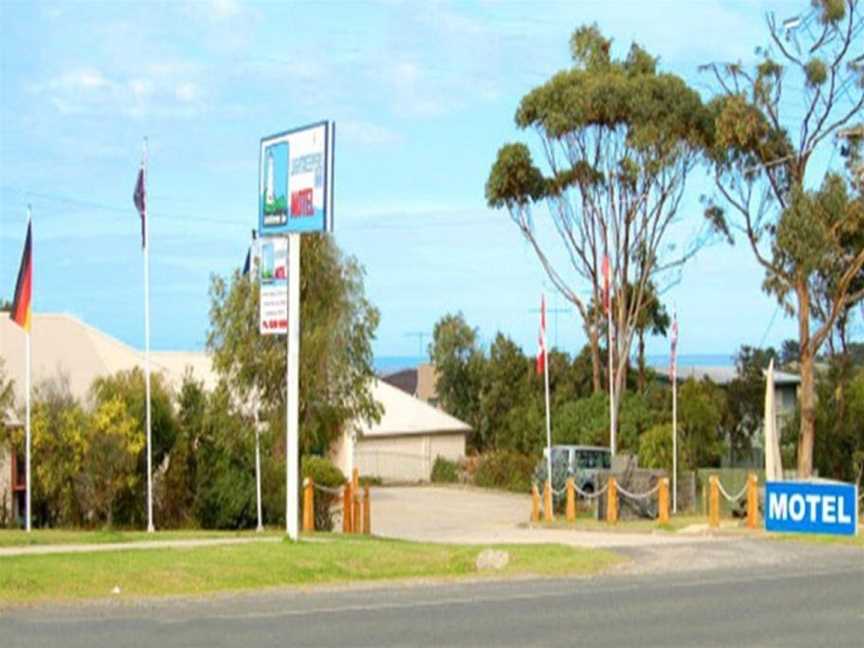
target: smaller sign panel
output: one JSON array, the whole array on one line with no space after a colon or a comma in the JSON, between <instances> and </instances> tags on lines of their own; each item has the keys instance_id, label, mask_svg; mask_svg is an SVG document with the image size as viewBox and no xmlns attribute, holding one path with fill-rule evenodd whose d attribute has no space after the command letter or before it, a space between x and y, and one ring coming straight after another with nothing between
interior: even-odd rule
<instances>
[{"instance_id":1,"label":"smaller sign panel","mask_svg":"<svg viewBox=\"0 0 864 648\"><path fill-rule=\"evenodd\" d=\"M259 233L265 237L290 233L321 232L332 231L333 144L335 128L331 121L316 124L261 139L259 182Z\"/></svg>"},{"instance_id":2,"label":"smaller sign panel","mask_svg":"<svg viewBox=\"0 0 864 648\"><path fill-rule=\"evenodd\" d=\"M857 486L835 482L767 481L765 489L765 527L767 531L828 534L841 535L855 535L857 531Z\"/></svg>"},{"instance_id":3,"label":"smaller sign panel","mask_svg":"<svg viewBox=\"0 0 864 648\"><path fill-rule=\"evenodd\" d=\"M260 308L260 331L261 335L286 334L288 326L287 260L288 254L288 241L284 238L270 238L259 240L260 259L259 264Z\"/></svg>"}]
</instances>

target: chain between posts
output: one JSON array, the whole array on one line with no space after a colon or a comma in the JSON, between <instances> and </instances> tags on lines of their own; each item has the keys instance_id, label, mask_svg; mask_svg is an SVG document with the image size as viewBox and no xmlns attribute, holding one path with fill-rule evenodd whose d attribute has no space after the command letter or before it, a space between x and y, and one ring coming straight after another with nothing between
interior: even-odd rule
<instances>
[{"instance_id":1,"label":"chain between posts","mask_svg":"<svg viewBox=\"0 0 864 648\"><path fill-rule=\"evenodd\" d=\"M598 498L605 494L608 489L608 482L598 491L593 493L584 491L574 484L574 490L581 496L586 499L593 499Z\"/></svg>"},{"instance_id":2,"label":"chain between posts","mask_svg":"<svg viewBox=\"0 0 864 648\"><path fill-rule=\"evenodd\" d=\"M660 485L658 481L658 484L653 488L645 493L637 494L632 493L626 490L618 484L616 484L616 488L619 493L631 499L640 500L646 499L652 496L659 491Z\"/></svg>"},{"instance_id":3,"label":"chain between posts","mask_svg":"<svg viewBox=\"0 0 864 648\"><path fill-rule=\"evenodd\" d=\"M315 489L332 495L342 495L342 487L333 488L322 486L316 483L313 483Z\"/></svg>"},{"instance_id":4,"label":"chain between posts","mask_svg":"<svg viewBox=\"0 0 864 648\"><path fill-rule=\"evenodd\" d=\"M584 491L581 489L574 483L574 491L586 499L593 499L601 496L608 490L608 483L601 490L594 493ZM553 495L560 496L566 494L566 486L561 489L552 489Z\"/></svg>"},{"instance_id":5,"label":"chain between posts","mask_svg":"<svg viewBox=\"0 0 864 648\"><path fill-rule=\"evenodd\" d=\"M747 485L745 485L739 493L732 497L724 488L721 481L720 482L719 477L716 481L719 490L726 500L730 502L737 502L746 494L747 490Z\"/></svg>"},{"instance_id":6,"label":"chain between posts","mask_svg":"<svg viewBox=\"0 0 864 648\"><path fill-rule=\"evenodd\" d=\"M623 488L620 484L616 484L616 489L620 494L631 499L638 500L648 499L656 494L660 488L659 482L651 489L643 493L633 493ZM584 498L588 499L592 499L600 497L606 493L608 489L608 481L599 491L593 492L588 492L581 489L574 483L574 491ZM736 498L731 498L717 481L721 491L731 501L734 499L740 499L746 492L746 485ZM566 494L566 486L561 489L552 489L552 493L556 496L560 496Z\"/></svg>"}]
</instances>

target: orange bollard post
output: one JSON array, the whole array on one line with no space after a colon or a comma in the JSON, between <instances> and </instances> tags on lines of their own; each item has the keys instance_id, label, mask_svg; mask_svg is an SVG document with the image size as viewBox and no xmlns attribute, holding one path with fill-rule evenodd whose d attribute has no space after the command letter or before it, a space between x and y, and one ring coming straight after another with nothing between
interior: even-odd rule
<instances>
[{"instance_id":1,"label":"orange bollard post","mask_svg":"<svg viewBox=\"0 0 864 648\"><path fill-rule=\"evenodd\" d=\"M362 518L363 516L363 524L362 533L366 535L371 535L371 510L370 489L368 485L364 487L364 491L362 507L363 511Z\"/></svg>"},{"instance_id":2,"label":"orange bollard post","mask_svg":"<svg viewBox=\"0 0 864 648\"><path fill-rule=\"evenodd\" d=\"M756 474L751 472L748 477L747 488L747 527L751 529L755 529L757 525L758 507L758 501L757 490L758 478Z\"/></svg>"},{"instance_id":3,"label":"orange bollard post","mask_svg":"<svg viewBox=\"0 0 864 648\"><path fill-rule=\"evenodd\" d=\"M306 478L304 485L303 512L302 518L303 526L303 532L309 533L314 532L315 528L314 507L314 484L312 478Z\"/></svg>"},{"instance_id":4,"label":"orange bollard post","mask_svg":"<svg viewBox=\"0 0 864 648\"><path fill-rule=\"evenodd\" d=\"M554 520L553 501L551 484L551 480L546 480L544 487L544 522L550 523Z\"/></svg>"},{"instance_id":5,"label":"orange bollard post","mask_svg":"<svg viewBox=\"0 0 864 648\"><path fill-rule=\"evenodd\" d=\"M658 524L669 524L669 478L662 478L659 485L658 500Z\"/></svg>"},{"instance_id":6,"label":"orange bollard post","mask_svg":"<svg viewBox=\"0 0 864 648\"><path fill-rule=\"evenodd\" d=\"M719 492L718 477L712 475L709 479L710 488L709 497L709 528L719 528L720 515L719 508Z\"/></svg>"},{"instance_id":7,"label":"orange bollard post","mask_svg":"<svg viewBox=\"0 0 864 648\"><path fill-rule=\"evenodd\" d=\"M613 524L618 522L619 513L618 500L617 480L614 476L610 476L608 481L607 500L607 523Z\"/></svg>"},{"instance_id":8,"label":"orange bollard post","mask_svg":"<svg viewBox=\"0 0 864 648\"><path fill-rule=\"evenodd\" d=\"M361 494L359 480L359 470L356 466L352 472L352 529L352 533L362 533L362 514L360 498Z\"/></svg>"},{"instance_id":9,"label":"orange bollard post","mask_svg":"<svg viewBox=\"0 0 864 648\"><path fill-rule=\"evenodd\" d=\"M531 522L535 524L539 523L540 519L540 497L538 489L536 483L532 485L531 493L532 497Z\"/></svg>"},{"instance_id":10,"label":"orange bollard post","mask_svg":"<svg viewBox=\"0 0 864 648\"><path fill-rule=\"evenodd\" d=\"M353 497L352 514L352 533L359 534L357 533L362 533L362 526L363 518L361 498L359 491L357 492L352 492Z\"/></svg>"},{"instance_id":11,"label":"orange bollard post","mask_svg":"<svg viewBox=\"0 0 864 648\"><path fill-rule=\"evenodd\" d=\"M350 534L353 528L352 521L352 502L351 487L350 483L346 483L343 487L343 520L342 531L346 534Z\"/></svg>"},{"instance_id":12,"label":"orange bollard post","mask_svg":"<svg viewBox=\"0 0 864 648\"><path fill-rule=\"evenodd\" d=\"M618 499L617 482L615 477L611 476L610 475L608 483L607 504L607 523L614 524L618 522Z\"/></svg>"},{"instance_id":13,"label":"orange bollard post","mask_svg":"<svg viewBox=\"0 0 864 648\"><path fill-rule=\"evenodd\" d=\"M566 486L566 520L569 522L575 522L576 518L575 491L575 485L572 477L567 479Z\"/></svg>"}]
</instances>

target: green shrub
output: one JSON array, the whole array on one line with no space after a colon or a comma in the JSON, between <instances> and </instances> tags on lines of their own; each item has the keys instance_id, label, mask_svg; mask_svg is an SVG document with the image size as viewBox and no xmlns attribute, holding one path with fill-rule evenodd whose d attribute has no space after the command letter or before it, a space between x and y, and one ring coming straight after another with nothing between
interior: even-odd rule
<instances>
[{"instance_id":1,"label":"green shrub","mask_svg":"<svg viewBox=\"0 0 864 648\"><path fill-rule=\"evenodd\" d=\"M310 478L318 485L333 488L340 487L346 482L346 478L340 469L329 460L323 457L312 455L305 455L301 461L301 472L303 479Z\"/></svg>"},{"instance_id":2,"label":"green shrub","mask_svg":"<svg viewBox=\"0 0 864 648\"><path fill-rule=\"evenodd\" d=\"M474 477L474 482L477 486L503 489L523 493L530 492L532 475L535 463L535 459L531 456L507 450L500 450L491 452L481 456Z\"/></svg>"},{"instance_id":3,"label":"green shrub","mask_svg":"<svg viewBox=\"0 0 864 648\"><path fill-rule=\"evenodd\" d=\"M458 468L456 463L440 456L437 456L432 469L431 476L431 481L435 483L453 483L458 481Z\"/></svg>"},{"instance_id":4,"label":"green shrub","mask_svg":"<svg viewBox=\"0 0 864 648\"><path fill-rule=\"evenodd\" d=\"M599 393L586 398L566 402L555 410L552 419L556 421L553 440L553 444L609 445L609 402L607 394ZM618 446L619 450L635 453L638 449L639 437L646 432L654 425L665 420L666 414L662 402L656 402L641 394L625 393L618 415Z\"/></svg>"},{"instance_id":5,"label":"green shrub","mask_svg":"<svg viewBox=\"0 0 864 648\"><path fill-rule=\"evenodd\" d=\"M305 455L301 461L301 474L303 479L311 478L316 486L332 489L338 488L345 484L346 479L341 470L326 458L312 455ZM333 527L333 519L331 513L331 505L340 498L338 494L325 491L320 488L315 488L315 530L331 531Z\"/></svg>"},{"instance_id":6,"label":"green shrub","mask_svg":"<svg viewBox=\"0 0 864 648\"><path fill-rule=\"evenodd\" d=\"M653 427L640 437L638 456L639 466L646 468L659 469L665 470L668 475L672 475L672 461L673 449L671 424L662 424Z\"/></svg>"}]
</instances>

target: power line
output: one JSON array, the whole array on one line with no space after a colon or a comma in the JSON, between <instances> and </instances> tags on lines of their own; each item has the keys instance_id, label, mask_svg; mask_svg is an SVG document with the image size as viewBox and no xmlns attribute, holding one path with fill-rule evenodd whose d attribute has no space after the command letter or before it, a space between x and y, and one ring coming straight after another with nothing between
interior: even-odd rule
<instances>
[{"instance_id":1,"label":"power line","mask_svg":"<svg viewBox=\"0 0 864 648\"><path fill-rule=\"evenodd\" d=\"M758 346L758 348L763 348L765 342L774 324L776 318L781 308L781 304L778 304L775 310Z\"/></svg>"},{"instance_id":2,"label":"power line","mask_svg":"<svg viewBox=\"0 0 864 648\"><path fill-rule=\"evenodd\" d=\"M415 215L404 214L402 218L411 220L411 223L361 223L349 224L339 228L346 231L363 230L398 230L465 227L467 226L509 224L510 220L504 217L497 218L486 216L470 219L461 219L456 222L434 222ZM91 209L126 214L134 213L132 206L128 208L62 195L37 192L5 185L1 188L26 196L56 203L65 204L83 209ZM175 222L194 222L220 225L248 227L248 219L234 220L197 216L186 213L155 210L149 215L158 220L171 220ZM391 212L385 217L397 217L398 213ZM432 217L440 220L441 215Z\"/></svg>"}]
</instances>

